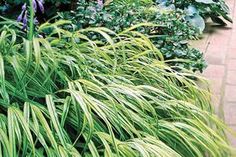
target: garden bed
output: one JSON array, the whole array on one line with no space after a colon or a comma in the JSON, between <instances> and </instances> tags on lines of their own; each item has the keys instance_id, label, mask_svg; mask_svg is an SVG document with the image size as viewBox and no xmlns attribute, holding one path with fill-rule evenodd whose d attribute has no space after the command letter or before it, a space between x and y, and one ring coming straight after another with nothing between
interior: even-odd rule
<instances>
[{"instance_id":1,"label":"garden bed","mask_svg":"<svg viewBox=\"0 0 236 157\"><path fill-rule=\"evenodd\" d=\"M16 4L8 0L3 6L9 5L8 9L1 9L5 16L0 18L0 107L0 156L80 156L91 157L108 156L113 157L117 156L132 157L142 156L185 157L202 157L209 156L216 157L231 156L234 152L226 140L225 132L230 130L215 114L211 102L211 96L208 90L200 87L198 83L206 84L205 79L198 73L203 71L206 66L202 53L198 50L189 47L189 39L198 39L205 26L204 18L210 17L218 23L224 24L223 19L231 21L228 15L228 9L223 0L215 2L210 0L206 1L175 2L167 1L104 1L80 1L68 11L63 10L64 6L69 5L70 1L58 2L53 11L47 9L53 1L32 0L24 4L20 1ZM21 12L10 15L6 13L22 5ZM16 16L17 21L9 18ZM42 15L50 19L41 19Z\"/></svg>"}]
</instances>

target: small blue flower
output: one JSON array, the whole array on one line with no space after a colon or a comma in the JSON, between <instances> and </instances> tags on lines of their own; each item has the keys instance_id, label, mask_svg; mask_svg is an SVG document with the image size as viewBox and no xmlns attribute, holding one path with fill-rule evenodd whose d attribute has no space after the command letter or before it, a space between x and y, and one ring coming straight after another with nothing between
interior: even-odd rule
<instances>
[{"instance_id":1,"label":"small blue flower","mask_svg":"<svg viewBox=\"0 0 236 157\"><path fill-rule=\"evenodd\" d=\"M33 7L35 13L37 10L37 5L36 0L33 0Z\"/></svg>"},{"instance_id":2,"label":"small blue flower","mask_svg":"<svg viewBox=\"0 0 236 157\"><path fill-rule=\"evenodd\" d=\"M23 28L21 29L25 30L27 27L27 20L28 22L27 15L27 6L25 2L22 7L22 10L20 14L17 18L17 22L22 22L23 24ZM44 13L44 7L43 5L44 1L42 0L32 0L33 4L33 9L36 14L37 10L38 10L42 13ZM39 23L37 19L35 17L34 22L34 24L38 24Z\"/></svg>"},{"instance_id":3,"label":"small blue flower","mask_svg":"<svg viewBox=\"0 0 236 157\"><path fill-rule=\"evenodd\" d=\"M37 12L38 10L37 11L38 7L40 12L41 10L41 13L44 13L44 6L43 5L44 1L42 0L33 0L33 4L34 12Z\"/></svg>"},{"instance_id":4,"label":"small blue flower","mask_svg":"<svg viewBox=\"0 0 236 157\"><path fill-rule=\"evenodd\" d=\"M21 22L23 18L23 13L21 13L17 18L17 22Z\"/></svg>"},{"instance_id":5,"label":"small blue flower","mask_svg":"<svg viewBox=\"0 0 236 157\"><path fill-rule=\"evenodd\" d=\"M41 12L42 13L44 13L44 6L43 5L44 1L42 0L37 0L37 2L39 9Z\"/></svg>"},{"instance_id":6,"label":"small blue flower","mask_svg":"<svg viewBox=\"0 0 236 157\"><path fill-rule=\"evenodd\" d=\"M24 11L28 8L27 7L25 2L23 6L22 4L22 11Z\"/></svg>"},{"instance_id":7,"label":"small blue flower","mask_svg":"<svg viewBox=\"0 0 236 157\"><path fill-rule=\"evenodd\" d=\"M27 27L27 20L28 22L27 15L27 10L26 10L22 20L23 24L23 28L21 29L25 30Z\"/></svg>"},{"instance_id":8,"label":"small blue flower","mask_svg":"<svg viewBox=\"0 0 236 157\"><path fill-rule=\"evenodd\" d=\"M20 14L17 18L17 22L22 22L23 24L23 29L22 27L23 30L27 28L27 8L26 3L22 6L22 10Z\"/></svg>"}]
</instances>

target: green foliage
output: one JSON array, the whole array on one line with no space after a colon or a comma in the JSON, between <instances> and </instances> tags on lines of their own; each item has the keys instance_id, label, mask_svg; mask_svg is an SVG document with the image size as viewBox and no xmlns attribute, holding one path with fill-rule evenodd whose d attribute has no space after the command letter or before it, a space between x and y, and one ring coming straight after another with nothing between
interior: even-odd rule
<instances>
[{"instance_id":1,"label":"green foliage","mask_svg":"<svg viewBox=\"0 0 236 157\"><path fill-rule=\"evenodd\" d=\"M195 6L198 11L199 11L200 15L201 15L206 18L206 17L217 18L222 17L227 20L231 22L233 21L229 15L230 14L229 9L224 0L186 0L179 0L175 2L175 5L179 8L183 9L191 5Z\"/></svg>"},{"instance_id":2,"label":"green foliage","mask_svg":"<svg viewBox=\"0 0 236 157\"><path fill-rule=\"evenodd\" d=\"M161 51L166 59L191 59L191 62L176 62L176 64L194 71L202 71L206 66L202 54L198 50L188 47L188 43L186 41L189 39L196 39L205 27L205 23L204 18L211 17L213 21L224 25L226 23L221 19L223 18L231 22L233 22L229 15L229 9L223 0L180 0L176 1L168 0L144 0L140 1L134 0L105 0L105 7L98 6L97 1L95 0L82 0L78 1L76 6L76 1L61 0L61 1L47 0L48 4L46 13L42 21L53 16L59 9L64 7L72 9L76 9L68 12L61 12L58 16L64 19L72 20L75 25L78 29L97 26L100 27L106 27L118 33L133 25L144 22L151 22L160 25L166 26L162 28L143 28L138 30L139 32L147 34L151 36L151 39ZM18 4L24 2L21 0L14 1L8 0L7 3L11 4ZM89 37L100 39L96 34L90 33ZM57 8L51 7L51 3L55 4L57 2ZM1 6L0 11L5 10L7 6ZM63 5L66 3L71 5Z\"/></svg>"},{"instance_id":3,"label":"green foliage","mask_svg":"<svg viewBox=\"0 0 236 157\"><path fill-rule=\"evenodd\" d=\"M176 71L174 67L167 66L163 57L159 50L152 43L147 36L139 33L133 29L151 24L142 24L117 34L103 27L82 29L75 32L64 30L65 24L71 24L67 21L58 21L52 24L46 23L39 27L38 34L44 34L46 38L34 38L32 42L22 38L13 30L5 26L0 29L0 83L1 87L0 96L0 155L12 157L19 156L46 156L53 157L57 156L114 157L119 156L123 157L152 156L175 157L216 157L229 156L232 150L225 140L223 132L226 127L213 113L210 103L210 96L208 92L199 86L189 77L193 77L197 80L204 83L202 78L184 68L180 71ZM103 40L89 39L87 35L92 32L102 35ZM30 48L32 43L33 52Z\"/></svg>"},{"instance_id":4,"label":"green foliage","mask_svg":"<svg viewBox=\"0 0 236 157\"><path fill-rule=\"evenodd\" d=\"M210 103L210 95L206 89L198 84L206 85L204 79L191 71L200 70L204 67L202 56L197 50L188 48L187 40L194 38L198 35L199 31L186 20L186 15L183 10L161 9L148 0L138 1L134 3L130 0L114 2L103 8L92 2L88 3L80 1L75 12L59 14L64 18L70 18L74 22L60 20L53 23L45 23L38 27L35 33L32 26L27 41L26 33L19 30L20 24L1 17L0 26L0 156L15 157L19 156L80 157L97 157L101 156L110 157L135 157L139 156L148 157L152 156L169 157L228 157L235 153L226 140L225 131L229 130L223 122L217 118ZM33 22L33 15L30 20ZM31 12L33 7L31 3Z\"/></svg>"},{"instance_id":5,"label":"green foliage","mask_svg":"<svg viewBox=\"0 0 236 157\"><path fill-rule=\"evenodd\" d=\"M29 1L25 0L2 0L5 2L9 4L15 4L16 5L21 4ZM55 3L56 2L68 3L71 1L67 0L44 0L47 2L51 2Z\"/></svg>"},{"instance_id":6,"label":"green foliage","mask_svg":"<svg viewBox=\"0 0 236 157\"><path fill-rule=\"evenodd\" d=\"M170 11L163 10L159 9L156 5L154 6L147 3L119 3L117 2L111 3L103 8L99 7L96 2L92 2L80 1L77 6L77 10L73 12L64 12L59 14L60 17L64 19L72 20L75 25L78 29L90 27L105 27L113 30L118 33L131 26L140 23L150 22L156 24L156 27L142 27L136 30L142 33L148 34L150 38L161 51L165 59L191 59L191 62L179 62L178 64L184 67L195 71L197 70L202 71L206 66L202 55L199 51L195 49L189 48L187 40L196 38L199 34L199 31L194 27L189 24L185 19L185 14L182 10ZM99 35L90 33L90 38L95 39L99 39Z\"/></svg>"}]
</instances>

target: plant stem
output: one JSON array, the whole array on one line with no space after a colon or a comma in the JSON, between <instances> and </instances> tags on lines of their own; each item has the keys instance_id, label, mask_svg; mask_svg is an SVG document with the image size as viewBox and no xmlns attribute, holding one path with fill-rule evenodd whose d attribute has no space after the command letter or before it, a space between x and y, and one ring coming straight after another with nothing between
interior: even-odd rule
<instances>
[{"instance_id":1,"label":"plant stem","mask_svg":"<svg viewBox=\"0 0 236 157\"><path fill-rule=\"evenodd\" d=\"M30 8L30 22L29 29L28 40L31 41L33 40L34 28L34 16L33 1L31 0L29 0Z\"/></svg>"}]
</instances>

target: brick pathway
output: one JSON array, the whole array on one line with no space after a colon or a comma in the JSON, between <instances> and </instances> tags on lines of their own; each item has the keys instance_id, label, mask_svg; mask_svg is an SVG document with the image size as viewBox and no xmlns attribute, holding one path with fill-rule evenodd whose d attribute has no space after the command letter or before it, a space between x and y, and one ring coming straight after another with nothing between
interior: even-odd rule
<instances>
[{"instance_id":1,"label":"brick pathway","mask_svg":"<svg viewBox=\"0 0 236 157\"><path fill-rule=\"evenodd\" d=\"M205 33L202 39L198 41L193 42L192 46L200 49L204 54L208 64L208 68L205 71L203 75L207 77L210 81L210 84L213 95L213 102L216 107L217 112L220 117L224 119L229 126L236 131L236 0L226 0L227 4L229 5L234 22L234 24L230 24L226 27L218 27L210 23L209 23ZM234 147L236 148L236 138L230 137L229 139Z\"/></svg>"}]
</instances>

